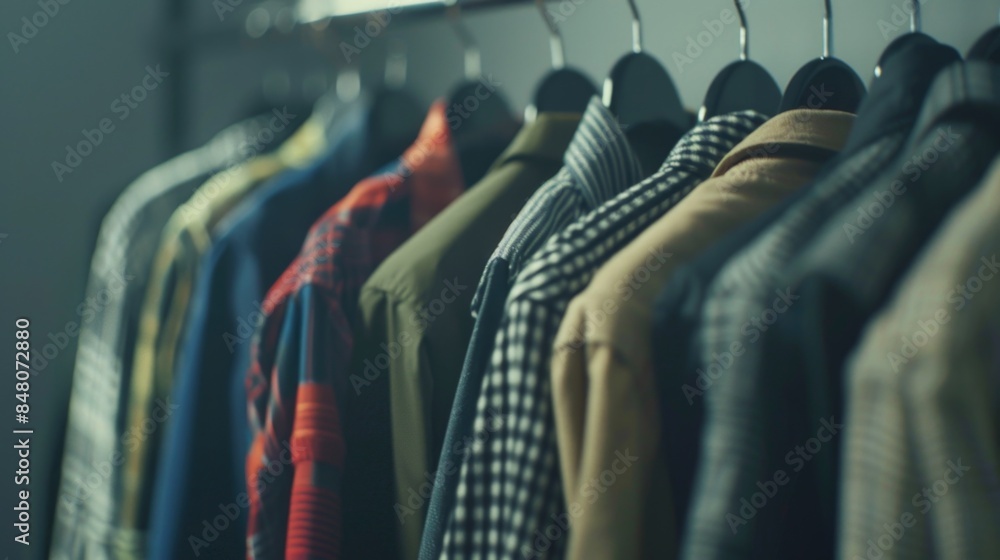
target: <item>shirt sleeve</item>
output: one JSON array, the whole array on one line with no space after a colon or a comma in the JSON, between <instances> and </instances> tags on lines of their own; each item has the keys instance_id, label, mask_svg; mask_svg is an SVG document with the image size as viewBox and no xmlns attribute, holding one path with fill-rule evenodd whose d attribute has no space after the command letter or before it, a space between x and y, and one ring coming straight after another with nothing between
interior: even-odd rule
<instances>
[{"instance_id":1,"label":"shirt sleeve","mask_svg":"<svg viewBox=\"0 0 1000 560\"><path fill-rule=\"evenodd\" d=\"M336 379L345 380L353 339L341 312L311 286L306 286L283 303L265 320L256 343L256 352L248 378L250 424L254 438L247 460L247 477L250 511L248 522L248 558L339 558L341 542L341 479L344 466L345 449Z\"/></svg>"},{"instance_id":2,"label":"shirt sleeve","mask_svg":"<svg viewBox=\"0 0 1000 560\"><path fill-rule=\"evenodd\" d=\"M559 558L564 550L569 519L565 511L562 489L558 476L556 436L550 407L548 366L551 344L558 326L558 317L539 301L509 301L493 349L488 368L483 378L470 440L460 471L455 502L443 541L442 558L489 557ZM555 537L536 541L537 531L547 531Z\"/></svg>"},{"instance_id":3,"label":"shirt sleeve","mask_svg":"<svg viewBox=\"0 0 1000 560\"><path fill-rule=\"evenodd\" d=\"M392 450L396 485L396 501L393 508L402 533L402 543L406 558L417 558L427 503L432 488L428 462L428 449L430 438L426 405L432 390L430 364L425 350L424 339L425 325L412 304L398 300L379 288L366 288L361 292L360 303L366 342L359 345L363 380L357 377L359 372L355 372L351 380L363 387L367 382L388 383L391 411Z\"/></svg>"},{"instance_id":4,"label":"shirt sleeve","mask_svg":"<svg viewBox=\"0 0 1000 560\"><path fill-rule=\"evenodd\" d=\"M150 481L155 480L160 443L166 430L161 424L170 422L172 410L165 402L169 398L174 375L175 362L181 347L180 340L193 289L196 265L205 245L200 242L206 235L199 222L180 219L178 215L167 228L154 262L150 282L142 304L140 324L126 406L127 428L124 437L122 480L122 526L133 531L147 528L151 502ZM153 431L149 429L150 422L155 422Z\"/></svg>"},{"instance_id":5,"label":"shirt sleeve","mask_svg":"<svg viewBox=\"0 0 1000 560\"><path fill-rule=\"evenodd\" d=\"M566 558L645 558L656 552L671 557L666 551L676 550L672 504L665 466L659 452L659 415L651 372L625 356L619 347L607 340L587 340L588 322L607 321L609 316L642 325L644 321L622 308L620 317L602 304L612 299L580 296L574 299L561 323L552 357L553 404L566 503L573 524ZM606 484L614 474L614 484Z\"/></svg>"}]
</instances>

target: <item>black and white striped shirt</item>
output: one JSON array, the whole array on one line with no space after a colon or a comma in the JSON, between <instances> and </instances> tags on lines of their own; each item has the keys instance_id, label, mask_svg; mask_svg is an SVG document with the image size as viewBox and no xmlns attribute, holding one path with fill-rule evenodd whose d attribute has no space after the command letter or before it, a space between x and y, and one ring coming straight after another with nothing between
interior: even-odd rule
<instances>
[{"instance_id":1,"label":"black and white striped shirt","mask_svg":"<svg viewBox=\"0 0 1000 560\"><path fill-rule=\"evenodd\" d=\"M514 279L533 254L553 235L642 179L640 163L614 116L594 96L585 112L564 156L564 167L538 189L521 209L487 263L471 305L472 313L476 320L453 404L425 527L420 556L421 560L435 560L441 553L442 538L455 498L457 472L450 468L464 460L465 441L469 440L482 378L496 333L497 321Z\"/></svg>"},{"instance_id":2,"label":"black and white striped shirt","mask_svg":"<svg viewBox=\"0 0 1000 560\"><path fill-rule=\"evenodd\" d=\"M642 179L643 175L639 161L613 116L596 96L590 101L564 157L564 167L532 195L512 223L492 255L472 302L474 316L483 302L487 275L494 261L503 261L511 282L518 274L525 264L550 237L560 232L581 217Z\"/></svg>"}]
</instances>

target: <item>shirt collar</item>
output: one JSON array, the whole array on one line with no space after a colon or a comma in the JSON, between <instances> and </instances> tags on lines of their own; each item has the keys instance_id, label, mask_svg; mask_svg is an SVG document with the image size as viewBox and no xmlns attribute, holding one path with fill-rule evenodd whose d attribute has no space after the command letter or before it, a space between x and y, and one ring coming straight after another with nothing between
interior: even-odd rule
<instances>
[{"instance_id":1,"label":"shirt collar","mask_svg":"<svg viewBox=\"0 0 1000 560\"><path fill-rule=\"evenodd\" d=\"M701 176L708 176L716 167L719 161L729 153L737 143L746 139L749 134L767 121L766 115L753 111L740 111L714 117L698 124L681 138L662 165L658 175L679 168L687 169Z\"/></svg>"},{"instance_id":2,"label":"shirt collar","mask_svg":"<svg viewBox=\"0 0 1000 560\"><path fill-rule=\"evenodd\" d=\"M941 44L928 37L902 44L890 55L881 67L882 75L873 82L866 98L859 109L857 122L844 149L844 154L852 154L897 128L904 130L915 123L926 93L938 72L962 58L955 49Z\"/></svg>"},{"instance_id":3,"label":"shirt collar","mask_svg":"<svg viewBox=\"0 0 1000 560\"><path fill-rule=\"evenodd\" d=\"M397 173L401 175L403 185L409 186L411 224L414 231L425 224L465 190L463 177L447 120L445 106L442 101L436 101L431 107L416 140L402 155Z\"/></svg>"},{"instance_id":4,"label":"shirt collar","mask_svg":"<svg viewBox=\"0 0 1000 560\"><path fill-rule=\"evenodd\" d=\"M572 178L574 185L588 202L590 208L594 208L643 178L639 160L633 152L621 128L614 117L597 97L593 96L567 149L564 158L565 168Z\"/></svg>"},{"instance_id":5,"label":"shirt collar","mask_svg":"<svg viewBox=\"0 0 1000 560\"><path fill-rule=\"evenodd\" d=\"M983 61L957 62L939 73L926 97L916 128L917 133L913 138L913 142L918 142L928 135L934 133L934 129L944 120L950 118L960 111L971 110L991 115L996 119L1000 114L1000 69L991 63Z\"/></svg>"},{"instance_id":6,"label":"shirt collar","mask_svg":"<svg viewBox=\"0 0 1000 560\"><path fill-rule=\"evenodd\" d=\"M500 156L490 169L492 171L512 161L523 159L540 159L559 162L563 159L567 147L574 135L581 120L581 115L572 113L541 113L531 122L522 127L507 149Z\"/></svg>"},{"instance_id":7,"label":"shirt collar","mask_svg":"<svg viewBox=\"0 0 1000 560\"><path fill-rule=\"evenodd\" d=\"M729 152L712 173L712 178L723 175L736 164L746 160L764 158L789 154L788 147L800 147L814 150L814 154L829 157L841 150L846 141L856 117L850 113L839 111L804 109L795 109L780 114L770 119L747 137ZM793 154L797 156L807 153L796 149Z\"/></svg>"}]
</instances>

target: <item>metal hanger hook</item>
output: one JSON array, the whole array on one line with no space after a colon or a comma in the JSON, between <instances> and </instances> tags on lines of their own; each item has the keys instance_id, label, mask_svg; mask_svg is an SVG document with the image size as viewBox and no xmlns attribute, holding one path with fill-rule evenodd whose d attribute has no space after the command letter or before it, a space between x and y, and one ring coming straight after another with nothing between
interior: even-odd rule
<instances>
[{"instance_id":1,"label":"metal hanger hook","mask_svg":"<svg viewBox=\"0 0 1000 560\"><path fill-rule=\"evenodd\" d=\"M832 52L832 45L833 41L832 34L833 28L832 15L831 0L825 0L825 11L823 21L823 52L822 57L827 58L831 56Z\"/></svg>"},{"instance_id":2,"label":"metal hanger hook","mask_svg":"<svg viewBox=\"0 0 1000 560\"><path fill-rule=\"evenodd\" d=\"M638 53L642 51L642 35L640 15L636 5L635 0L627 0L631 11L632 19L633 51L633 52Z\"/></svg>"},{"instance_id":3,"label":"metal hanger hook","mask_svg":"<svg viewBox=\"0 0 1000 560\"><path fill-rule=\"evenodd\" d=\"M457 0L452 0L447 4L446 12L456 34L463 48L464 54L464 68L465 76L467 80L473 81L479 78L481 74L481 60L479 48L472 35L461 19L461 10Z\"/></svg>"},{"instance_id":4,"label":"metal hanger hook","mask_svg":"<svg viewBox=\"0 0 1000 560\"><path fill-rule=\"evenodd\" d=\"M748 26L743 5L744 0L734 0L734 4L737 11L740 23L740 60L747 61L749 57L748 38Z\"/></svg>"},{"instance_id":5,"label":"metal hanger hook","mask_svg":"<svg viewBox=\"0 0 1000 560\"><path fill-rule=\"evenodd\" d=\"M913 33L920 32L922 28L921 5L922 0L912 0L912 10L910 16L910 32Z\"/></svg>"},{"instance_id":6,"label":"metal hanger hook","mask_svg":"<svg viewBox=\"0 0 1000 560\"><path fill-rule=\"evenodd\" d=\"M565 65L565 52L563 39L557 25L549 13L546 8L546 0L536 0L536 4L549 31L549 35L553 69L562 69Z\"/></svg>"},{"instance_id":7,"label":"metal hanger hook","mask_svg":"<svg viewBox=\"0 0 1000 560\"><path fill-rule=\"evenodd\" d=\"M387 45L387 49L386 62L384 72L384 81L387 86L401 88L406 82L408 60L406 44L397 37L391 37Z\"/></svg>"}]
</instances>

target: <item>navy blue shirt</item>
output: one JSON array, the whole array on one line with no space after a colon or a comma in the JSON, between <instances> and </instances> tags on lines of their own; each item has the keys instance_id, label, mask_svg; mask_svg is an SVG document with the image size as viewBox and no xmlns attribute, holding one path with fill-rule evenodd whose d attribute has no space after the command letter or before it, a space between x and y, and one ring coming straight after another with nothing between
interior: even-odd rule
<instances>
[{"instance_id":1,"label":"navy blue shirt","mask_svg":"<svg viewBox=\"0 0 1000 560\"><path fill-rule=\"evenodd\" d=\"M148 557L158 560L171 560L196 557L190 537L204 540L209 546L198 550L198 558L241 558L245 556L247 503L244 462L249 446L244 378L249 364L249 341L260 319L260 307L267 291L298 252L310 226L349 189L403 151L409 142L399 142L398 146L378 145L368 130L372 110L367 102L347 109L335 122L327 152L310 166L285 172L257 191L220 224L218 240L206 256L192 298L182 354L175 376L174 400L182 408L164 442L163 464L156 483ZM219 514L229 517L228 527L222 531L207 528Z\"/></svg>"}]
</instances>

